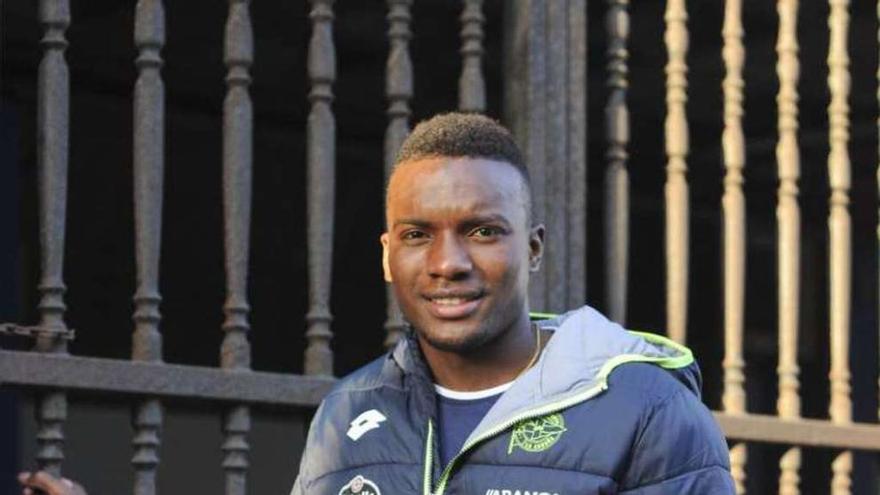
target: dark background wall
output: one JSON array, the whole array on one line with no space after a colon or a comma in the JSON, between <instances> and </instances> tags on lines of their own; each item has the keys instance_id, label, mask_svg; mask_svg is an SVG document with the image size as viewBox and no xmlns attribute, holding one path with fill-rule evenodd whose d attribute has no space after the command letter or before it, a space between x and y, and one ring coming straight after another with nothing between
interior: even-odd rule
<instances>
[{"instance_id":1,"label":"dark background wall","mask_svg":"<svg viewBox=\"0 0 880 495\"><path fill-rule=\"evenodd\" d=\"M132 39L134 1L72 0L73 23L68 31L71 80L70 186L65 274L69 325L78 330L72 353L125 359L129 356L134 282L131 133L135 48ZM167 21L164 75L166 87L166 172L161 281L165 361L217 366L223 293L221 193L221 109L225 89L222 44L225 2L165 2ZM306 307L305 198L306 47L310 33L307 2L257 2L252 5L256 55L251 92L255 109L253 214L250 283L253 360L256 370L301 373ZM382 228L382 142L385 125L384 70L387 51L385 5L381 0L336 3L335 37L338 57L335 109L337 120L337 194L332 311L337 375L345 374L381 353L384 295L377 238ZM689 339L705 371L705 400L713 409L720 407L723 319L721 262L722 122L721 2L690 2L689 115L690 126L691 248ZM776 398L775 171L776 15L773 1L745 1L744 18L747 39L746 102L748 240L746 351L750 411L772 414ZM0 309L3 321L35 322L38 269L35 144L36 71L40 56L36 1L8 0L2 4L0 83L4 134L0 183ZM665 322L663 257L664 107L663 1L633 2L629 102L633 125L630 166L632 199L628 326L662 332ZM822 2L802 2L800 17L803 283L801 361L805 416L826 417L828 390L827 287L827 6ZM850 40L853 77L851 154L853 166L853 394L857 421L876 421L877 339L876 69L877 57L875 14L868 2L854 2ZM456 107L459 3L442 0L415 1L411 49L415 73L414 121ZM127 487L131 432L126 407L118 402L103 410L95 397L75 398L69 424L68 469L102 493ZM589 1L589 195L587 302L601 309L604 303L603 242L604 2ZM220 484L219 419L203 405L173 405L167 422L160 479L175 494L185 482ZM294 474L305 417L299 412L268 411L258 415L254 433L252 488L283 490ZM501 116L503 0L486 0L486 73L489 115ZM18 431L21 449L1 441L25 468L31 464L33 428L28 397L20 394L16 407L7 407L0 431ZM779 447L755 446L749 453L749 482L753 493L773 493ZM811 450L804 459L804 493L825 493L832 451ZM857 457L857 493L876 492L874 456Z\"/></svg>"},{"instance_id":2,"label":"dark background wall","mask_svg":"<svg viewBox=\"0 0 880 495\"><path fill-rule=\"evenodd\" d=\"M17 164L18 124L14 114L6 111L0 103L0 162L11 166L0 166L0 244L0 322L13 321L18 317L20 308L17 282L19 278L18 211L18 169L11 164ZM12 469L17 463L19 446L18 441L19 421L16 395L5 390L0 390L0 491L11 492L14 483Z\"/></svg>"}]
</instances>

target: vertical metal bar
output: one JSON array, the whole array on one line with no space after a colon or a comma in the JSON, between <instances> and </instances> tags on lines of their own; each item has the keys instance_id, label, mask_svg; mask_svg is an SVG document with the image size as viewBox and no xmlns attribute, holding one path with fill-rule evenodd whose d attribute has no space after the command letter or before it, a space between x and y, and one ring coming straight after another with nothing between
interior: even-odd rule
<instances>
[{"instance_id":1,"label":"vertical metal bar","mask_svg":"<svg viewBox=\"0 0 880 495\"><path fill-rule=\"evenodd\" d=\"M745 162L745 147L742 126L744 81L742 75L745 53L742 41L741 0L726 0L723 30L723 57L726 73L723 83L724 103L724 128L722 136L723 157L726 170L722 202L724 222L724 321L725 341L723 406L725 411L734 414L746 412L746 396L744 388L743 329L746 234L745 217L745 199L742 188ZM731 471L737 493L745 493L745 483L746 443L737 443L730 448Z\"/></svg>"},{"instance_id":2,"label":"vertical metal bar","mask_svg":"<svg viewBox=\"0 0 880 495\"><path fill-rule=\"evenodd\" d=\"M830 31L828 61L829 73L828 78L831 100L828 108L830 152L828 157L829 179L831 189L829 221L830 285L831 370L829 375L831 383L830 417L833 423L846 424L851 422L850 374L848 361L850 325L851 251L851 224L848 210L850 182L850 161L847 147L849 139L849 109L848 100L850 88L849 60L847 43L849 19L849 0L829 0L830 10L828 23ZM833 464L832 494L837 495L849 494L851 485L852 453L847 451L838 455Z\"/></svg>"},{"instance_id":3,"label":"vertical metal bar","mask_svg":"<svg viewBox=\"0 0 880 495\"><path fill-rule=\"evenodd\" d=\"M223 181L226 288L226 300L224 306L225 320L222 326L224 336L221 346L220 362L224 369L246 370L250 368L251 353L247 336L250 326L248 320L247 276L248 272L253 160L252 144L253 126L253 110L248 88L251 81L249 69L253 61L253 33L249 10L249 0L230 0L225 30L224 60L228 70L226 79L227 87L223 116ZM225 473L225 494L230 495L243 495L246 491L249 445L246 437L250 429L249 407L236 404L226 411L223 424L224 438L222 449L225 453L222 465Z\"/></svg>"},{"instance_id":4,"label":"vertical metal bar","mask_svg":"<svg viewBox=\"0 0 880 495\"><path fill-rule=\"evenodd\" d=\"M665 13L666 30L665 36L668 58L666 69L666 95L667 113L665 125L665 141L667 158L667 180L665 188L666 204L667 329L668 335L677 342L685 342L687 325L689 214L688 186L685 174L687 169L686 159L689 149L689 135L685 106L687 99L687 70L686 57L688 49L687 15L685 0L668 0Z\"/></svg>"},{"instance_id":5,"label":"vertical metal bar","mask_svg":"<svg viewBox=\"0 0 880 495\"><path fill-rule=\"evenodd\" d=\"M625 323L628 267L629 180L627 167L629 135L629 114L626 100L628 84L628 59L629 17L628 10L629 0L608 0L608 10L606 16L606 27L608 39L607 66L608 77L606 83L609 94L605 109L607 150L606 157L608 163L605 181L606 205L605 228L606 289L607 310L611 319L621 324Z\"/></svg>"},{"instance_id":6,"label":"vertical metal bar","mask_svg":"<svg viewBox=\"0 0 880 495\"><path fill-rule=\"evenodd\" d=\"M799 70L797 28L798 0L779 0L777 4L779 27L776 50L778 55L777 72L779 80L779 92L777 98L779 139L776 149L779 179L777 214L778 230L778 274L779 362L778 366L779 386L777 408L780 418L793 419L800 417L800 404L797 355L798 343L800 281L799 276L800 254L800 215L797 197L800 159L797 137L798 123L798 89ZM797 495L799 491L801 456L801 448L793 447L786 451L780 461L779 491L781 495Z\"/></svg>"},{"instance_id":7,"label":"vertical metal bar","mask_svg":"<svg viewBox=\"0 0 880 495\"><path fill-rule=\"evenodd\" d=\"M482 71L482 56L484 52L482 42L484 38L483 27L485 20L482 10L483 0L464 0L464 7L460 19L462 27L460 35L462 42L462 46L460 52L462 56L462 70L459 80L459 110L467 112L477 112L481 113L485 111L485 84Z\"/></svg>"},{"instance_id":8,"label":"vertical metal bar","mask_svg":"<svg viewBox=\"0 0 880 495\"><path fill-rule=\"evenodd\" d=\"M331 316L329 307L333 243L335 172L335 122L331 107L333 98L332 85L335 79L335 49L332 38L333 0L311 0L312 35L309 43L308 60L308 70L311 86L309 97L311 104L307 130L307 175L309 296L310 308L306 318L309 327L306 333L308 344L305 355L305 370L306 374L333 375L333 358L329 343L332 337L330 328Z\"/></svg>"},{"instance_id":9,"label":"vertical metal bar","mask_svg":"<svg viewBox=\"0 0 880 495\"><path fill-rule=\"evenodd\" d=\"M137 289L134 297L135 311L133 319L136 325L133 340L133 360L161 360L161 336L157 328L160 320L159 305L161 300L158 289L159 258L161 242L161 220L164 155L164 87L160 74L162 62L160 51L164 43L164 10L160 0L139 0L136 7L135 30L135 42L139 52L136 64L139 73L134 92L134 179L135 227L137 274Z\"/></svg>"},{"instance_id":10,"label":"vertical metal bar","mask_svg":"<svg viewBox=\"0 0 880 495\"><path fill-rule=\"evenodd\" d=\"M410 131L409 120L411 113L409 102L413 94L413 70L409 50L410 29L411 15L410 11L412 0L387 0L390 48L386 65L386 96L388 103L387 115L389 120L385 135L384 148L384 171L386 183L390 178L398 150ZM386 288L387 311L385 347L392 347L403 334L405 323L393 291L389 284Z\"/></svg>"},{"instance_id":11,"label":"vertical metal bar","mask_svg":"<svg viewBox=\"0 0 880 495\"><path fill-rule=\"evenodd\" d=\"M566 197L568 180L567 147L567 52L566 48L567 32L566 10L558 8L556 4L546 3L547 34L548 42L546 47L547 59L547 71L546 102L547 110L545 123L547 135L552 137L552 145L546 147L545 161L546 167L546 211L547 241L545 245L544 270L546 274L546 311L559 312L566 310L566 292L568 279L567 266L567 224L565 204L558 199Z\"/></svg>"},{"instance_id":12,"label":"vertical metal bar","mask_svg":"<svg viewBox=\"0 0 880 495\"><path fill-rule=\"evenodd\" d=\"M159 309L161 298L158 291L164 158L164 87L160 72L162 61L160 52L165 42L165 16L161 0L139 0L136 6L134 39L139 54L136 60L138 75L134 91L134 183L135 233L137 287L134 297L135 308L132 359L140 361L160 361L162 357L162 339L158 328L161 317ZM162 406L158 399L148 398L136 407L133 421L135 428L133 443L135 451L132 461L135 471L134 494L147 495L156 493L156 472L159 461L160 432L162 424Z\"/></svg>"},{"instance_id":13,"label":"vertical metal bar","mask_svg":"<svg viewBox=\"0 0 880 495\"><path fill-rule=\"evenodd\" d=\"M225 474L225 494L230 495L242 495L246 493L247 471L249 466L248 455L250 448L247 438L251 425L249 410L248 406L242 405L230 407L225 413L223 421L224 440L222 446L224 457L222 464Z\"/></svg>"},{"instance_id":14,"label":"vertical metal bar","mask_svg":"<svg viewBox=\"0 0 880 495\"><path fill-rule=\"evenodd\" d=\"M39 8L40 21L45 29L40 44L43 49L43 56L39 67L37 149L39 170L41 269L39 313L41 326L64 330L66 326L64 320L65 313L63 271L68 164L69 103L69 73L64 53L68 44L64 34L70 23L69 0L41 0ZM38 423L36 459L40 467L56 475L60 474L63 458L64 437L63 426L68 411L64 392L50 391L40 397L36 413ZM62 339L43 337L37 339L36 350L43 352L66 352L66 342Z\"/></svg>"},{"instance_id":15,"label":"vertical metal bar","mask_svg":"<svg viewBox=\"0 0 880 495\"><path fill-rule=\"evenodd\" d=\"M587 125L587 19L586 0L568 0L568 53L567 57L568 69L568 119L567 123L568 139L568 170L566 210L568 239L568 255L566 259L568 276L567 308L579 307L586 302L587 198L587 158L586 147Z\"/></svg>"}]
</instances>

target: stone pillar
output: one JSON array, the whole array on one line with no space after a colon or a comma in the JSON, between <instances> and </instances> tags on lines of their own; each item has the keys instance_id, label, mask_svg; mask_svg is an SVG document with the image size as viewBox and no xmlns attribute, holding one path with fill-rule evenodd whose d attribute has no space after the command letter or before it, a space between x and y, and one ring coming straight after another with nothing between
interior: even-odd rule
<instances>
[{"instance_id":1,"label":"stone pillar","mask_svg":"<svg viewBox=\"0 0 880 495\"><path fill-rule=\"evenodd\" d=\"M546 225L545 254L541 270L533 275L530 291L531 311L558 312L584 304L586 299L586 58L586 0L562 0L551 2L536 0L511 0L506 6L504 28L504 101L503 122L512 130L525 154L532 181L534 221Z\"/></svg>"}]
</instances>

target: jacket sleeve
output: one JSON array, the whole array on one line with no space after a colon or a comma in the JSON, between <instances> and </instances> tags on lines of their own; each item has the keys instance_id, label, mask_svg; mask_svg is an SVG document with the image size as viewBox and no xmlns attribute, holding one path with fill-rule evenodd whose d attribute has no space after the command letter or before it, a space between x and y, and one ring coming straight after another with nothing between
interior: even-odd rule
<instances>
[{"instance_id":1,"label":"jacket sleeve","mask_svg":"<svg viewBox=\"0 0 880 495\"><path fill-rule=\"evenodd\" d=\"M290 495L302 495L306 494L305 487L308 475L307 470L307 463L310 453L314 449L309 447L309 442L307 441L306 446L303 451L298 472L290 492Z\"/></svg>"},{"instance_id":2,"label":"jacket sleeve","mask_svg":"<svg viewBox=\"0 0 880 495\"><path fill-rule=\"evenodd\" d=\"M730 474L728 449L722 434L708 409L690 392L682 388L656 403L647 411L641 431L635 442L630 465L621 482L621 495L700 494L734 494L735 490Z\"/></svg>"},{"instance_id":3,"label":"jacket sleeve","mask_svg":"<svg viewBox=\"0 0 880 495\"><path fill-rule=\"evenodd\" d=\"M308 432L305 446L301 457L299 470L289 495L305 495L307 492L307 487L310 481L309 473L311 461L313 461L313 456L322 454L318 453L319 448L316 444L315 435L316 430L315 426L320 420L324 406L323 400L311 421Z\"/></svg>"},{"instance_id":4,"label":"jacket sleeve","mask_svg":"<svg viewBox=\"0 0 880 495\"><path fill-rule=\"evenodd\" d=\"M302 487L302 483L299 475L298 475L290 492L290 495L304 495L304 491Z\"/></svg>"}]
</instances>

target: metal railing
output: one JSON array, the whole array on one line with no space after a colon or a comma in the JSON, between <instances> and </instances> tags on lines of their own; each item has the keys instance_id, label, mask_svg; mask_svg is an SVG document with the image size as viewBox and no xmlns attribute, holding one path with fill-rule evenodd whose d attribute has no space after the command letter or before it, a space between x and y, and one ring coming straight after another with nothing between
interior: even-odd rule
<instances>
[{"instance_id":1,"label":"metal railing","mask_svg":"<svg viewBox=\"0 0 880 495\"><path fill-rule=\"evenodd\" d=\"M248 88L254 47L248 0L230 0L225 32L226 96L223 106L223 205L226 288L220 368L162 363L159 264L164 158L164 90L161 69L166 24L161 0L138 0L135 18L137 80L134 87L134 191L137 279L131 361L122 361L67 354L63 270L68 157L69 89L65 31L70 24L70 0L39 0L43 55L39 70L38 135L41 267L39 321L35 327L0 327L34 338L37 352L0 350L0 376L5 384L32 388L40 393L37 461L45 469L59 474L64 454L67 393L94 391L128 395L137 405L134 414L134 493L155 494L164 398L184 397L223 402L226 493L244 494L249 451L250 405L315 406L334 382L330 304L336 151L333 84L336 78L333 0L311 0L311 37L308 43L309 116L307 126L309 307L306 322L305 376L251 371L250 360L247 286L253 162L253 112ZM801 419L798 371L800 244L798 113L798 0L778 0L777 76L779 80L776 161L778 176L778 416L748 413L743 354L746 230L743 178L746 161L743 115L745 49L741 0L726 0L723 31L724 94L723 167L724 372L723 410L715 416L732 442L731 462L738 493L745 492L747 442L770 442L792 446L780 457L780 493L798 494L801 448L822 447L841 449L833 464L832 494L850 493L853 450L880 451L880 426L853 423L850 391L849 348L851 284L848 131L848 0L830 0L828 69L830 214L829 219L831 401L828 420ZM542 160L536 211L575 240L548 248L547 273L535 282L547 288L567 279L558 298L541 290L541 298L570 302L584 293L583 263L570 262L570 252L585 243L583 190L571 189L574 203L547 197L542 190L567 190L567 183L585 182L582 115L566 120L566 104L585 105L584 61L570 55L582 53L585 40L575 29L565 43L541 44L586 18L586 3L572 0L559 9L515 1L523 17L537 25L525 57L529 82L547 76L539 101L526 98L529 122L547 124L547 129L525 131L527 156ZM685 0L667 0L665 16L666 70L666 258L667 332L678 341L687 341L689 222L687 88L688 19ZM627 104L630 6L628 0L607 0L607 102L605 106L607 152L605 237L607 307L612 318L623 323L627 313L629 230L629 181L627 168L630 125ZM387 127L385 131L384 162L387 177L396 152L409 131L414 75L409 51L412 0L387 0L389 49L386 68ZM461 19L462 70L458 87L460 109L480 112L486 109L486 86L482 71L484 21L482 0L463 0ZM404 329L404 320L389 289L385 344L390 347Z\"/></svg>"}]
</instances>

